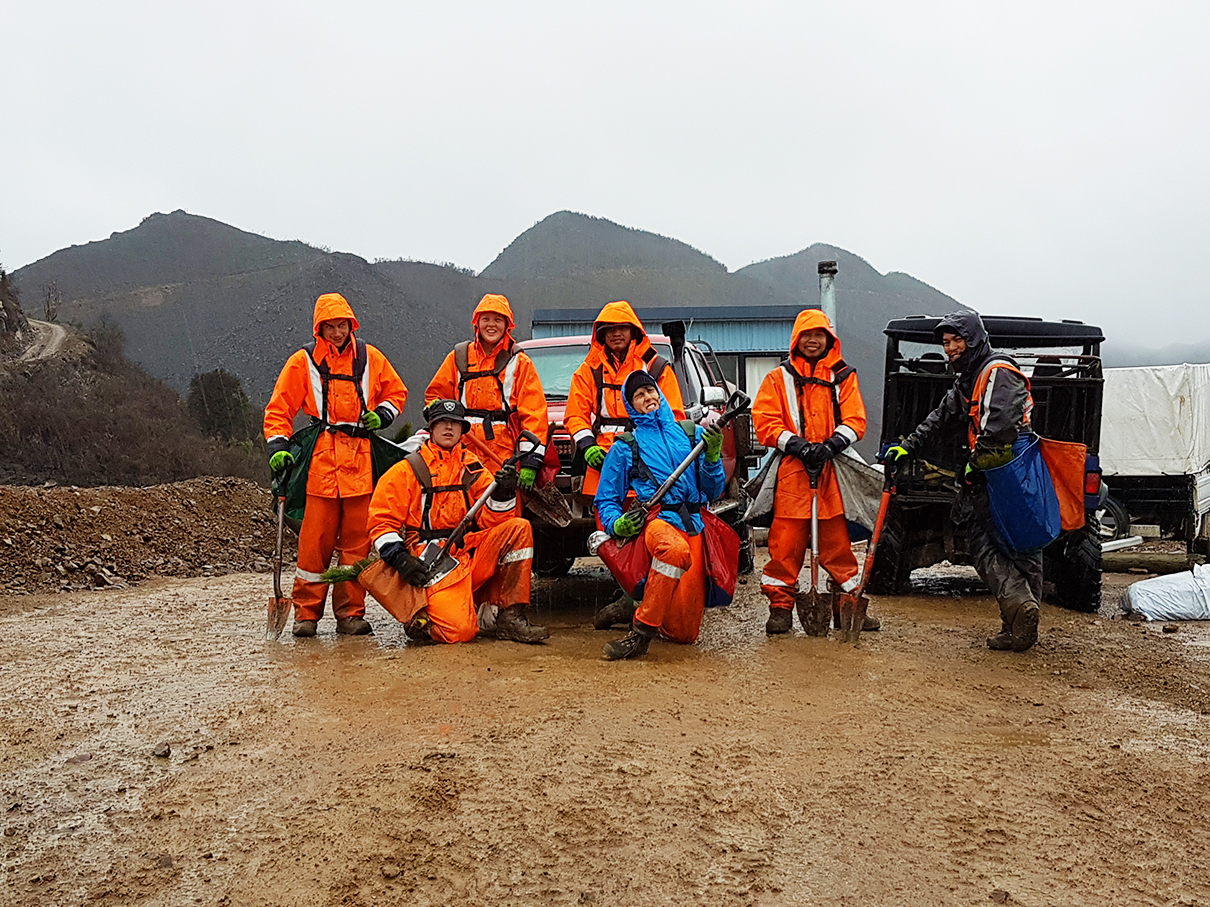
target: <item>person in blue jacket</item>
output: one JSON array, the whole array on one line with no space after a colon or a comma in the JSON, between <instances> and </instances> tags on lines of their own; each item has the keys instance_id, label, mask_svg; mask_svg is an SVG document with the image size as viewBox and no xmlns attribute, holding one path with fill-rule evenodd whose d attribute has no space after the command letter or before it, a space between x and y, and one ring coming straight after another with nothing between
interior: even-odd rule
<instances>
[{"instance_id":1,"label":"person in blue jacket","mask_svg":"<svg viewBox=\"0 0 1210 907\"><path fill-rule=\"evenodd\" d=\"M634 544L645 544L651 556L651 568L636 597L641 598L629 634L604 646L605 658L614 660L645 655L651 639L658 635L677 643L690 644L697 640L706 600L707 577L703 554L701 509L724 493L725 475L721 459L723 436L719 428L705 429L677 420L653 378L644 371L634 371L622 385L626 409L635 426L633 433L625 433L610 449L601 469L595 503L602 527L617 539L635 539ZM639 501L648 500L703 438L707 448L676 482L660 503L659 515L644 522L641 515L625 512L627 493L633 490Z\"/></svg>"}]
</instances>

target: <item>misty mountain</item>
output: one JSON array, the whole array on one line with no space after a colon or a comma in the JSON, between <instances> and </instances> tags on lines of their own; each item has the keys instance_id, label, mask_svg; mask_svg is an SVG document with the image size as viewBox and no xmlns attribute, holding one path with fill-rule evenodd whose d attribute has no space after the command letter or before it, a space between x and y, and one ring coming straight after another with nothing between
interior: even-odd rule
<instances>
[{"instance_id":1,"label":"misty mountain","mask_svg":"<svg viewBox=\"0 0 1210 907\"><path fill-rule=\"evenodd\" d=\"M14 273L13 279L31 299L53 280L62 294L61 319L89 325L108 320L124 330L129 357L182 392L194 374L221 367L241 378L253 400L264 401L285 358L309 339L314 299L323 292L341 292L349 299L362 325L361 337L381 348L397 367L410 391L408 418L416 419L426 383L454 343L469 336L470 312L484 292L507 294L517 316L519 338L528 337L531 312L538 307L596 309L615 299L629 299L639 313L652 306L818 305L817 262L832 258L840 263L836 286L840 330L847 360L859 369L874 434L880 409L884 340L881 331L889 319L911 314L940 314L962 308L958 302L907 274L882 274L851 252L822 244L730 272L721 263L680 241L567 211L552 214L512 240L480 275L455 267L400 260L369 262L353 254L325 251L298 241L280 241L249 233L211 219L178 211L150 216L137 227L104 240L61 250Z\"/></svg>"}]
</instances>

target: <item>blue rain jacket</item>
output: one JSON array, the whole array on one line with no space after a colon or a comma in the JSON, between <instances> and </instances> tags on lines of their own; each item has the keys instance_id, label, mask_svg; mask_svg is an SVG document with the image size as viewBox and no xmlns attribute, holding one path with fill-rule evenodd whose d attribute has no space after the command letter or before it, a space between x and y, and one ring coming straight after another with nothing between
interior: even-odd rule
<instances>
[{"instance_id":1,"label":"blue rain jacket","mask_svg":"<svg viewBox=\"0 0 1210 907\"><path fill-rule=\"evenodd\" d=\"M635 424L634 434L644 462L656 480L655 484L638 476L631 481L632 453L631 446L620 440L612 445L602 466L595 504L605 529L611 532L614 521L623 515L627 491L633 488L640 501L649 499L701 439L703 431L700 426L695 428L695 443L691 442L661 392L659 409L641 416L625 401L626 411ZM660 519L690 534L700 533L703 525L700 515L692 514L693 528L685 526L681 514L674 509L679 503L704 504L722 497L725 487L725 475L721 456L717 463L706 463L704 451L678 480L661 502Z\"/></svg>"}]
</instances>

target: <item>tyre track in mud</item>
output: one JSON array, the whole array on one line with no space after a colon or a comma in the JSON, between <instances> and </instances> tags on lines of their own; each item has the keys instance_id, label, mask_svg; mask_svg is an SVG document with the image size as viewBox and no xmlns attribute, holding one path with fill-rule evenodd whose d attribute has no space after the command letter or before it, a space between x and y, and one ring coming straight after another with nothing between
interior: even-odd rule
<instances>
[{"instance_id":1,"label":"tyre track in mud","mask_svg":"<svg viewBox=\"0 0 1210 907\"><path fill-rule=\"evenodd\" d=\"M584 629L592 604L551 605L556 596L608 593L595 574L579 571L566 581L540 584L534 600L555 634L542 648L484 641L460 647L413 647L378 606L370 606L376 637L336 640L327 621L318 640L266 643L259 638L269 584L263 575L154 581L141 589L0 600L4 755L3 900L13 904L445 904L456 900L510 904L754 904L984 903L998 889L1020 904L1200 904L1210 900L1202 822L1210 731L1201 685L1210 651L1204 626L1174 634L1044 607L1041 644L1021 657L985 650L995 605L963 578L928 581L916 596L878 601L886 628L854 648L801 636L766 639L757 585L747 582L732 609L708 613L698 647L654 644L646 661L605 663L598 653L611 634ZM150 755L163 739L173 743L167 760Z\"/></svg>"}]
</instances>

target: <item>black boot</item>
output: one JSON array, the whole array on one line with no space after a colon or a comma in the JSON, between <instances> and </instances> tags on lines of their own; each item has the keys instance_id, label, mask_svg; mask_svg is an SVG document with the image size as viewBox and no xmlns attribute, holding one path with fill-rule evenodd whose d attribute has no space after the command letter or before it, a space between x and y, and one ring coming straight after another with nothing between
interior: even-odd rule
<instances>
[{"instance_id":1,"label":"black boot","mask_svg":"<svg viewBox=\"0 0 1210 907\"><path fill-rule=\"evenodd\" d=\"M617 660L642 656L646 655L651 640L658 631L654 628L635 621L630 632L624 637L606 644L603 650L605 658L609 660Z\"/></svg>"},{"instance_id":2,"label":"black boot","mask_svg":"<svg viewBox=\"0 0 1210 907\"><path fill-rule=\"evenodd\" d=\"M501 607L496 616L496 638L526 643L540 643L549 637L549 632L543 627L530 624L525 613L526 605L511 605L506 607Z\"/></svg>"},{"instance_id":3,"label":"black boot","mask_svg":"<svg viewBox=\"0 0 1210 907\"><path fill-rule=\"evenodd\" d=\"M431 631L432 623L426 609L422 608L413 617L405 627L405 634L410 640L420 643L432 642Z\"/></svg>"},{"instance_id":4,"label":"black boot","mask_svg":"<svg viewBox=\"0 0 1210 907\"><path fill-rule=\"evenodd\" d=\"M790 631L792 627L793 612L791 608L778 608L770 607L770 615L766 624L766 633L769 635L777 635L784 634Z\"/></svg>"},{"instance_id":5,"label":"black boot","mask_svg":"<svg viewBox=\"0 0 1210 907\"><path fill-rule=\"evenodd\" d=\"M1012 627L1013 621L1012 616L1006 615L1002 612L1002 627L999 633L987 639L986 643L989 648L996 651L1007 651L1011 650L1012 644Z\"/></svg>"},{"instance_id":6,"label":"black boot","mask_svg":"<svg viewBox=\"0 0 1210 907\"><path fill-rule=\"evenodd\" d=\"M596 613L593 623L596 630L607 630L618 624L624 624L629 625L632 621L638 604L629 596L624 593L618 598L606 604Z\"/></svg>"},{"instance_id":7,"label":"black boot","mask_svg":"<svg viewBox=\"0 0 1210 907\"><path fill-rule=\"evenodd\" d=\"M313 620L302 620L296 619L293 624L292 635L299 638L307 638L316 636L317 630L317 621Z\"/></svg>"},{"instance_id":8,"label":"black boot","mask_svg":"<svg viewBox=\"0 0 1210 907\"><path fill-rule=\"evenodd\" d=\"M1013 622L1011 650L1015 652L1023 652L1033 647L1038 637L1039 609L1036 602L1030 601L1020 607Z\"/></svg>"}]
</instances>

